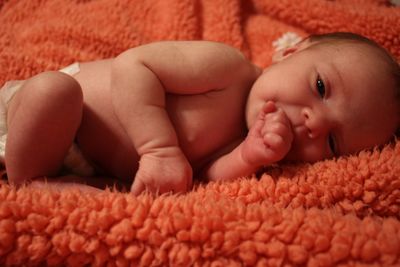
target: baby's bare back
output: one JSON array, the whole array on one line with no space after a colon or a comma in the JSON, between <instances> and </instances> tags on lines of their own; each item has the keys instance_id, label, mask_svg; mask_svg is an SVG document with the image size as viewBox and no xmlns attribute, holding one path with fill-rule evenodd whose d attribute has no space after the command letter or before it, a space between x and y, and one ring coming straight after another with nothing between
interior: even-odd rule
<instances>
[{"instance_id":1,"label":"baby's bare back","mask_svg":"<svg viewBox=\"0 0 400 267\"><path fill-rule=\"evenodd\" d=\"M179 144L192 166L195 174L207 163L214 158L229 151L235 143L243 139L246 133L246 127L244 119L244 111L249 88L236 88L232 90L225 90L211 91L205 94L185 95L167 94L166 101L166 109L178 135ZM111 68L112 60L103 60L81 64L81 70L75 77L82 87L84 98L84 106L82 122L76 137L78 143L86 157L107 175L113 176L126 180L132 180L138 168L139 157L125 130L120 123L115 115L112 102L111 77ZM141 128L141 124L136 126Z\"/></svg>"}]
</instances>

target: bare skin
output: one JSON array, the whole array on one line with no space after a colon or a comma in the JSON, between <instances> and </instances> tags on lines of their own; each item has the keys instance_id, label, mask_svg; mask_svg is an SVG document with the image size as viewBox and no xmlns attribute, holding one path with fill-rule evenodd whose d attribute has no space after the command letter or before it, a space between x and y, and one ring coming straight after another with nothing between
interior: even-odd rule
<instances>
[{"instance_id":1,"label":"bare skin","mask_svg":"<svg viewBox=\"0 0 400 267\"><path fill-rule=\"evenodd\" d=\"M314 161L333 156L335 152L330 150L332 132L345 154L388 141L398 120L389 115L395 112L395 105L386 105L393 95L373 89L385 83L385 77L368 82L371 88L365 86L351 95L351 104L364 112L344 113L350 104L347 93L337 93L321 97L320 90L313 89L315 62L329 59L334 52L322 50L308 51L306 46L289 50L270 70L262 72L236 50L223 44L207 42L165 42L151 44L128 50L116 58L80 64L81 71L73 77L55 72L40 74L26 81L23 87L11 101L8 120L9 132L6 150L6 166L10 182L19 184L29 179L56 176L69 145L75 140L87 158L104 174L132 184L131 193L138 194L146 189L155 192L185 192L191 187L193 177L201 177L210 180L228 180L251 174L261 166L287 159ZM372 123L370 129L380 129L364 139L350 134L352 129L343 129L342 125L363 124L379 112L379 118L387 117L386 122ZM342 83L354 85L354 79L368 79L370 70L346 77L343 73ZM336 67L348 66L347 53L341 62L341 56L333 56ZM279 75L281 69L292 74L283 80ZM343 136L352 143L358 143L352 146L343 145ZM368 99L376 99L375 94L379 94L381 101L377 103ZM361 62L357 69L371 65ZM287 59L293 61L291 65L285 63ZM67 182L75 179L64 177ZM356 58L364 56L353 53ZM308 56L300 57L307 52Z\"/></svg>"},{"instance_id":2,"label":"bare skin","mask_svg":"<svg viewBox=\"0 0 400 267\"><path fill-rule=\"evenodd\" d=\"M62 163L62 157L66 152L68 145L75 138L85 155L108 175L124 180L135 181L131 190L137 194L146 188L152 191L166 192L171 191L186 191L192 184L192 172L197 173L201 170L214 158L246 136L246 127L243 117L247 94L260 71L235 50L224 45L213 43L185 43L179 44L171 42L167 45L152 45L128 51L114 60L105 60L80 64L81 71L74 77L78 83L66 75L55 73L43 73L27 81L23 89L17 93L10 105L9 128L10 133L7 144L6 161L9 179L18 184L31 177L55 176ZM78 102L82 107L70 107L77 113L76 120L81 122L70 125L63 123L54 127L66 135L65 145L46 144L51 131L43 133L40 127L33 125L37 132L20 131L18 127L27 127L30 123L26 113L31 112L29 106L21 105L20 99L29 98L28 94L37 91L35 87L47 82L51 85L53 76L61 76L69 84L65 87L81 88L84 101L82 106L82 98L69 100ZM38 135L42 135L41 147L46 148L43 152L36 149L34 153L39 160L41 153L46 158L41 161L53 163L51 168L44 168L43 164L27 160L30 154L28 150L15 151L14 139L23 148L23 139L27 143L34 143ZM58 111L49 109L43 119L37 115L34 122L41 124L51 113L56 121L64 121L63 116ZM124 88L125 78L132 78L138 88ZM48 147L54 148L60 156L56 158L48 151ZM112 80L121 82L112 86L121 90L112 90L110 84ZM34 103L30 104L40 106L45 100L39 99ZM143 58L150 61L145 65L139 62ZM141 79L135 77L135 67ZM208 78L210 69L215 76ZM210 60L204 61L204 55L208 55ZM156 180L161 174L163 178L161 182ZM31 171L28 165L32 165L36 170ZM61 95L58 103L66 99ZM156 92L149 92L149 88L154 88ZM160 54L154 55L154 50L158 50ZM11 135L18 131L22 135ZM65 111L70 118L71 111ZM70 129L70 134L66 133L65 129ZM37 80L39 84L30 84ZM226 117L226 111L232 116ZM161 72L168 67L168 72ZM202 51L198 56L196 50ZM129 96L126 91L133 92ZM176 62L172 67L170 62ZM209 104L215 108L209 109ZM15 116L21 116L17 121ZM145 113L147 106L149 111Z\"/></svg>"}]
</instances>

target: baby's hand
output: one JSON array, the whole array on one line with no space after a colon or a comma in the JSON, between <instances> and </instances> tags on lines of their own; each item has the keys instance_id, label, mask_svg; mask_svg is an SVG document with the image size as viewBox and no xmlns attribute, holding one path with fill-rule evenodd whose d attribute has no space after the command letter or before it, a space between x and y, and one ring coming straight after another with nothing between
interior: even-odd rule
<instances>
[{"instance_id":1,"label":"baby's hand","mask_svg":"<svg viewBox=\"0 0 400 267\"><path fill-rule=\"evenodd\" d=\"M291 124L285 112L275 106L274 102L270 101L264 105L259 114L257 119L251 128L244 142L242 155L244 160L248 163L254 165L261 165L270 164L282 160L289 151L293 140L293 133Z\"/></svg>"},{"instance_id":2,"label":"baby's hand","mask_svg":"<svg viewBox=\"0 0 400 267\"><path fill-rule=\"evenodd\" d=\"M135 176L134 181L131 187L131 192L135 195L139 195L142 191L147 190L153 193L161 193L171 192L175 193L180 192L185 192L191 188L192 184L192 168L180 148L176 147L170 147L166 148L161 148L150 153L145 154L140 157L139 168Z\"/></svg>"}]
</instances>

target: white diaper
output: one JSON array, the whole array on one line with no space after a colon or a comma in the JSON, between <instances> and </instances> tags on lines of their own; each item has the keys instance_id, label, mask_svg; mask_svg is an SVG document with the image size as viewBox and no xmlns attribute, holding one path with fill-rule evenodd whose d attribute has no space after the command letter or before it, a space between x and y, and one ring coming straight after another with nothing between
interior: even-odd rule
<instances>
[{"instance_id":1,"label":"white diaper","mask_svg":"<svg viewBox=\"0 0 400 267\"><path fill-rule=\"evenodd\" d=\"M4 164L5 160L5 149L6 145L8 128L7 127L7 114L10 101L17 91L22 87L24 80L15 80L6 82L0 90L0 162ZM64 160L64 167L67 172L70 173L82 176L90 176L94 175L94 168L83 155L78 146L74 142L68 152ZM80 70L79 63L75 63L60 70L59 71L67 74L71 76L77 74Z\"/></svg>"}]
</instances>

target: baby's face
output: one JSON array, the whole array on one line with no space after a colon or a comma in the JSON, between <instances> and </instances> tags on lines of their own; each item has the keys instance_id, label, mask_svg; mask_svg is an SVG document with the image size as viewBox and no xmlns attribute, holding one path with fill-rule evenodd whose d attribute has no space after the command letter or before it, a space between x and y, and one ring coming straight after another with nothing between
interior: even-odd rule
<instances>
[{"instance_id":1,"label":"baby's face","mask_svg":"<svg viewBox=\"0 0 400 267\"><path fill-rule=\"evenodd\" d=\"M246 117L248 128L252 126L261 108L266 101L271 100L286 113L292 125L294 139L290 151L286 156L286 160L313 162L334 156L352 153L388 142L392 136L396 128L398 120L396 103L394 97L393 82L383 70L384 65L376 52L372 48L351 44L336 45L319 45L305 49L306 45L287 57L267 68L254 84L249 96L246 112Z\"/></svg>"}]
</instances>

